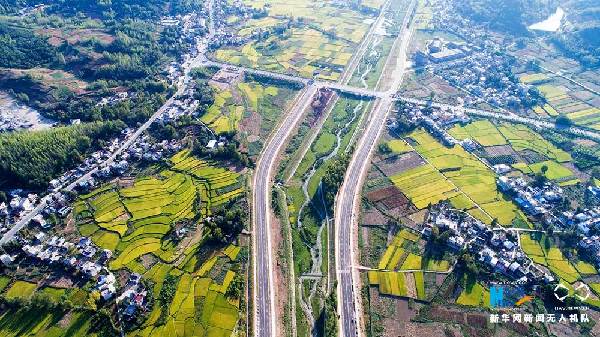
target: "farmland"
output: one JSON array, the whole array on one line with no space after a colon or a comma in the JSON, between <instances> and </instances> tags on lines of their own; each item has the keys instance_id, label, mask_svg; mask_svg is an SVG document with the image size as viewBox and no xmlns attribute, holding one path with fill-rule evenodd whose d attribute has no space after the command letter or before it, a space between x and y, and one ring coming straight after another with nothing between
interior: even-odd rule
<instances>
[{"instance_id":1,"label":"farmland","mask_svg":"<svg viewBox=\"0 0 600 337\"><path fill-rule=\"evenodd\" d=\"M246 192L244 176L227 168L220 167L218 163L195 158L189 151L185 150L172 157L164 168L157 169L155 174L137 178L131 186L122 187L118 184L111 183L80 197L74 206L78 229L82 235L89 236L96 245L114 252L108 268L118 273L137 273L147 280L154 298L159 298L164 285L169 282L174 288L174 296L166 302L156 303L148 309L146 319L128 336L152 336L159 335L182 336L231 336L240 319L240 294L233 295L228 291L232 283L244 278L245 271L240 268L246 257L240 258L240 251L247 249L235 244L223 245L205 241L206 232L201 223L217 209L232 206L243 198ZM184 237L174 234L183 230L190 233Z\"/></svg>"},{"instance_id":2,"label":"farmland","mask_svg":"<svg viewBox=\"0 0 600 337\"><path fill-rule=\"evenodd\" d=\"M524 125L503 123L497 125L487 120L473 121L465 126L455 126L449 130L450 134L459 140L472 139L486 149L481 154L491 162L510 164L514 168L527 175L540 174L543 167L545 171L544 175L548 180L552 180L564 185L572 185L579 182L570 168L564 165L572 162L573 158L569 153L558 148L535 131ZM495 156L492 151L486 148L493 149L504 148L503 155ZM505 147L510 147L507 152Z\"/></svg>"},{"instance_id":3,"label":"farmland","mask_svg":"<svg viewBox=\"0 0 600 337\"><path fill-rule=\"evenodd\" d=\"M560 249L554 245L550 239L545 235L539 235L521 234L521 246L524 252L536 263L545 266L560 279L570 284L572 284L581 279L578 269L565 257ZM575 264L587 275L593 268L593 267L585 263L581 263Z\"/></svg>"},{"instance_id":4,"label":"farmland","mask_svg":"<svg viewBox=\"0 0 600 337\"><path fill-rule=\"evenodd\" d=\"M436 289L426 289L424 282L424 272L447 272L451 269L449 261L433 255L431 251L422 251L421 248L425 245L418 235L406 229L402 229L395 235L383 254L380 259L377 267L367 273L370 286L377 286L381 294L405 297L410 297L425 300L428 293Z\"/></svg>"},{"instance_id":5,"label":"farmland","mask_svg":"<svg viewBox=\"0 0 600 337\"><path fill-rule=\"evenodd\" d=\"M257 68L309 77L316 74L319 78L334 81L338 79L352 56L355 49L362 40L370 26L369 20L374 18L375 14L368 15L348 7L337 6L332 0L317 4L306 0L280 1L245 0L245 4L256 9L266 9L268 16L260 19L244 22L236 33L244 38L258 31L275 31L280 29L284 32L280 34L269 34L266 38L257 40L251 39L239 47L222 47L213 54L215 58L222 61Z\"/></svg>"},{"instance_id":6,"label":"farmland","mask_svg":"<svg viewBox=\"0 0 600 337\"><path fill-rule=\"evenodd\" d=\"M494 173L485 164L458 145L451 148L445 147L423 130L417 130L406 137L410 143L414 144L414 150L428 162L424 165L389 177L411 200L417 208L423 208L443 200L448 200L456 206L465 209L475 217L489 223L494 219L498 219L499 223L505 225L510 225L518 213L516 206L497 190Z\"/></svg>"},{"instance_id":7,"label":"farmland","mask_svg":"<svg viewBox=\"0 0 600 337\"><path fill-rule=\"evenodd\" d=\"M180 264L173 266L157 264L146 272L144 276L153 281L155 295L159 295L161 287L169 278L178 280L176 284L176 291L171 303L164 303L164 306L154 306L147 319L138 330L133 332L131 336L150 336L161 335L184 336L230 336L238 323L240 307L240 299L227 297L227 291L237 274L235 263L240 249L236 246L229 246L225 249L213 250L205 261L199 261L197 255L202 251L202 247L198 246L186 250L186 258L182 260ZM163 322L166 317L166 324L156 324L162 316Z\"/></svg>"},{"instance_id":8,"label":"farmland","mask_svg":"<svg viewBox=\"0 0 600 337\"><path fill-rule=\"evenodd\" d=\"M498 126L487 120L473 121L465 126L456 126L449 130L449 133L457 139L472 139L484 147L493 146L497 146L509 144L515 151L522 151L527 150L532 151L549 159L554 160L560 163L571 161L571 156L564 151L558 148L546 140L537 133L524 125L503 123Z\"/></svg>"},{"instance_id":9,"label":"farmland","mask_svg":"<svg viewBox=\"0 0 600 337\"><path fill-rule=\"evenodd\" d=\"M600 130L600 108L598 105L598 98L596 94L585 90L577 85L547 71L542 70L539 72L530 72L521 74L519 78L522 83L533 85L537 88L545 100L545 102L533 108L533 111L540 116L551 118L555 118L561 115L568 117L574 124L598 130Z\"/></svg>"},{"instance_id":10,"label":"farmland","mask_svg":"<svg viewBox=\"0 0 600 337\"><path fill-rule=\"evenodd\" d=\"M212 86L216 91L214 102L201 117L201 121L211 128L218 134L224 133L237 132L243 146L253 158L262 150L263 143L277 123L282 111L286 110L290 101L295 94L295 90L282 86L265 85L252 81L241 81L231 83L224 86L221 84Z\"/></svg>"},{"instance_id":11,"label":"farmland","mask_svg":"<svg viewBox=\"0 0 600 337\"><path fill-rule=\"evenodd\" d=\"M135 260L144 255L151 253L166 263L172 262L176 258L175 243L162 240L176 223L189 222L209 215L212 208L225 204L231 199L244 193L241 176L228 170L213 166L208 162L202 161L190 156L188 152L183 152L172 158L173 167L159 172L157 176L138 179L133 186L121 189L114 187L105 188L102 192L82 197L75 206L82 234L91 237L92 241L99 246L116 252L116 257L109 266L115 270L128 266L137 267Z\"/></svg>"}]
</instances>

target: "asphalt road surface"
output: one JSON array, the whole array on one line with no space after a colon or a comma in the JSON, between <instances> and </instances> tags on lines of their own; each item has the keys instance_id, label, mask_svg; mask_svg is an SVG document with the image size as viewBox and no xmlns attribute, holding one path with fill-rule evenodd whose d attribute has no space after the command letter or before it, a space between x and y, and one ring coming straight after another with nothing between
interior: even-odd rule
<instances>
[{"instance_id":1,"label":"asphalt road surface","mask_svg":"<svg viewBox=\"0 0 600 337\"><path fill-rule=\"evenodd\" d=\"M276 336L276 319L273 277L273 270L270 227L270 198L272 173L277 163L277 158L287 140L294 129L301 121L304 111L310 106L312 99L320 86L311 85L302 90L293 106L268 142L257 163L257 167L254 175L253 204L253 226L254 230L253 241L254 268L255 332L255 336L266 337Z\"/></svg>"}]
</instances>

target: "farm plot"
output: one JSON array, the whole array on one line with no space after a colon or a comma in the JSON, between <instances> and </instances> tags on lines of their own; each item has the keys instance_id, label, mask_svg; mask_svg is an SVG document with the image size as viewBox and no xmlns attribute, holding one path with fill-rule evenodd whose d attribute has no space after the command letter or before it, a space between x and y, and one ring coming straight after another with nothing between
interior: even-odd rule
<instances>
[{"instance_id":1,"label":"farm plot","mask_svg":"<svg viewBox=\"0 0 600 337\"><path fill-rule=\"evenodd\" d=\"M238 262L236 260L240 247L231 245L213 252L202 261L197 258L202 245L197 245L187 250L185 259L177 266L157 264L143 275L155 283L154 294L159 295L166 282L174 285L175 291L170 302L154 306L147 319L137 330L132 332L131 336L231 336L240 319L240 303L239 292L229 291L231 287L238 287L233 284L238 277L235 269Z\"/></svg>"},{"instance_id":2,"label":"farm plot","mask_svg":"<svg viewBox=\"0 0 600 337\"><path fill-rule=\"evenodd\" d=\"M202 122L209 126L217 133L223 133L237 130L238 126L244 111L244 106L235 105L233 101L232 94L230 91L219 91L215 96L215 101L208 109L206 113L201 118Z\"/></svg>"},{"instance_id":3,"label":"farm plot","mask_svg":"<svg viewBox=\"0 0 600 337\"><path fill-rule=\"evenodd\" d=\"M527 74L521 76L521 81L530 84L534 84L548 102L542 106L538 106L533 109L537 114L544 116L556 117L560 115L567 116L574 124L595 129L600 130L600 110L594 98L596 96L586 91L578 91L567 84L569 83L557 77L549 77L545 74L541 73L539 74Z\"/></svg>"},{"instance_id":4,"label":"farm plot","mask_svg":"<svg viewBox=\"0 0 600 337\"><path fill-rule=\"evenodd\" d=\"M339 39L334 39L318 30L310 28L292 28L289 33L283 37L274 35L261 42L249 42L241 47L216 50L215 57L221 61L239 64L244 66L288 73L305 77L311 77L316 74L322 79L331 80L337 80L352 56L353 44L348 44Z\"/></svg>"},{"instance_id":5,"label":"farm plot","mask_svg":"<svg viewBox=\"0 0 600 337\"><path fill-rule=\"evenodd\" d=\"M368 272L369 285L374 286L378 286L380 293L397 296L403 296L416 298L424 300L426 296L424 278L424 271L445 272L449 270L450 266L449 261L418 253L419 246L424 244L418 235L404 228L396 234L392 241L388 246L380 260L376 270L372 270Z\"/></svg>"},{"instance_id":6,"label":"farm plot","mask_svg":"<svg viewBox=\"0 0 600 337\"><path fill-rule=\"evenodd\" d=\"M39 336L57 337L61 336L82 337L91 336L91 330L92 313L88 311L75 311L65 312L60 310L42 309L24 307L19 309L13 308L4 311L0 317L0 335L4 337ZM69 319L61 320L68 315Z\"/></svg>"},{"instance_id":7,"label":"farm plot","mask_svg":"<svg viewBox=\"0 0 600 337\"><path fill-rule=\"evenodd\" d=\"M244 0L245 3L255 8L266 9L269 17L290 17L301 18L310 25L323 32L330 32L339 39L345 41L356 44L360 42L367 31L370 24L366 22L369 17L374 17L375 14L369 15L364 14L358 10L354 10L349 7L336 6L335 1L329 0L322 1L317 3L309 0L293 0L289 1L281 0Z\"/></svg>"},{"instance_id":8,"label":"farm plot","mask_svg":"<svg viewBox=\"0 0 600 337\"><path fill-rule=\"evenodd\" d=\"M235 83L225 90L214 86L217 91L214 102L201 117L201 120L218 134L236 131L242 143L251 157L257 155L262 148L263 140L267 138L282 114L281 112L287 108L287 104L295 92L292 88L280 86L266 85L251 81Z\"/></svg>"},{"instance_id":9,"label":"farm plot","mask_svg":"<svg viewBox=\"0 0 600 337\"><path fill-rule=\"evenodd\" d=\"M546 266L551 271L560 279L572 284L581 278L580 274L576 268L565 258L560 249L554 246L546 236L538 233L539 234L521 234L520 236L521 246L523 250L535 263ZM579 264L579 267L588 273L590 270L588 266L584 264Z\"/></svg>"},{"instance_id":10,"label":"farm plot","mask_svg":"<svg viewBox=\"0 0 600 337\"><path fill-rule=\"evenodd\" d=\"M481 307L489 305L489 290L484 287L481 283L477 282L467 282L466 278L462 280L464 284L462 291L456 300L456 303L461 305L468 306Z\"/></svg>"},{"instance_id":11,"label":"farm plot","mask_svg":"<svg viewBox=\"0 0 600 337\"><path fill-rule=\"evenodd\" d=\"M461 146L457 145L452 148L445 147L423 130L417 130L408 135L409 142L416 144L413 148L429 163L389 178L411 199L417 208L421 209L443 200L449 200L456 207L467 210L470 214L484 222L489 223L494 219L498 219L499 223L505 225L510 225L518 214L518 208L497 189L495 175L489 168L478 159L464 150Z\"/></svg>"},{"instance_id":12,"label":"farm plot","mask_svg":"<svg viewBox=\"0 0 600 337\"><path fill-rule=\"evenodd\" d=\"M548 180L552 180L557 181L563 186L563 182L570 184L574 184L580 181L574 176L572 171L566 167L554 161L546 161L542 162L536 163L529 165L522 163L518 163L511 165L525 174L543 174ZM541 171L544 167L548 170L544 173Z\"/></svg>"},{"instance_id":13,"label":"farm plot","mask_svg":"<svg viewBox=\"0 0 600 337\"><path fill-rule=\"evenodd\" d=\"M82 235L90 236L93 242L101 247L115 252L114 257L109 266L114 270L126 267L137 267L136 262L139 258L147 254L152 254L166 263L174 261L176 246L167 236L177 223L195 221L210 215L213 208L224 204L244 193L244 189L240 175L227 169L219 167L213 163L196 159L187 151L183 151L171 158L172 168L161 171L158 175L139 179L130 187L120 189L113 185L101 188L100 192L93 193L82 197L74 206L79 229Z\"/></svg>"},{"instance_id":14,"label":"farm plot","mask_svg":"<svg viewBox=\"0 0 600 337\"><path fill-rule=\"evenodd\" d=\"M600 130L600 109L596 107L586 106L584 109L567 114L567 117L573 121L576 124L590 127L597 130Z\"/></svg>"},{"instance_id":15,"label":"farm plot","mask_svg":"<svg viewBox=\"0 0 600 337\"><path fill-rule=\"evenodd\" d=\"M506 138L501 134L493 123L487 120L481 120L479 121L475 121L463 126L458 125L449 130L449 133L454 137L462 140L467 139L471 139L479 143L480 145L485 147L490 146L498 146L507 144Z\"/></svg>"},{"instance_id":16,"label":"farm plot","mask_svg":"<svg viewBox=\"0 0 600 337\"><path fill-rule=\"evenodd\" d=\"M248 154L252 157L257 156L262 149L264 140L267 139L269 135L283 114L282 112L287 109L288 103L295 94L295 90L287 87L279 86L263 85L257 82L243 82L238 84L235 90L236 96L240 100L236 102L235 109L243 108L242 118L236 127L243 146L247 148ZM230 110L235 108L229 107Z\"/></svg>"},{"instance_id":17,"label":"farm plot","mask_svg":"<svg viewBox=\"0 0 600 337\"><path fill-rule=\"evenodd\" d=\"M570 154L558 148L543 138L537 133L533 131L526 126L518 124L502 124L497 128L500 132L508 141L515 151L529 150L544 156L549 159L562 163L567 162L572 160Z\"/></svg>"}]
</instances>

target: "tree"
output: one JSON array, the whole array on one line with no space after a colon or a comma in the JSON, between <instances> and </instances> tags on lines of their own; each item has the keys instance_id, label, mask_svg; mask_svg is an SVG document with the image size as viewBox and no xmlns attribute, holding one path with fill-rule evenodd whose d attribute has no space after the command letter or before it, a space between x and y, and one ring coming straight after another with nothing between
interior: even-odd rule
<instances>
[{"instance_id":1,"label":"tree","mask_svg":"<svg viewBox=\"0 0 600 337\"><path fill-rule=\"evenodd\" d=\"M388 154L392 152L392 150L388 143L386 142L387 143L383 143L379 144L378 149L379 153L382 154Z\"/></svg>"},{"instance_id":2,"label":"tree","mask_svg":"<svg viewBox=\"0 0 600 337\"><path fill-rule=\"evenodd\" d=\"M556 118L555 123L558 126L565 127L569 127L573 126L573 121L568 117L564 115L560 115L560 116Z\"/></svg>"},{"instance_id":3,"label":"tree","mask_svg":"<svg viewBox=\"0 0 600 337\"><path fill-rule=\"evenodd\" d=\"M207 236L209 240L220 242L229 242L240 234L244 227L245 221L246 223L247 213L244 207L232 200L227 204L215 211L211 217L206 222L206 227L208 230Z\"/></svg>"},{"instance_id":4,"label":"tree","mask_svg":"<svg viewBox=\"0 0 600 337\"><path fill-rule=\"evenodd\" d=\"M548 170L548 166L545 164L541 166L541 173L545 176Z\"/></svg>"},{"instance_id":5,"label":"tree","mask_svg":"<svg viewBox=\"0 0 600 337\"><path fill-rule=\"evenodd\" d=\"M226 297L233 300L241 297L241 294L244 287L244 281L243 276L238 273L233 279L225 293Z\"/></svg>"}]
</instances>

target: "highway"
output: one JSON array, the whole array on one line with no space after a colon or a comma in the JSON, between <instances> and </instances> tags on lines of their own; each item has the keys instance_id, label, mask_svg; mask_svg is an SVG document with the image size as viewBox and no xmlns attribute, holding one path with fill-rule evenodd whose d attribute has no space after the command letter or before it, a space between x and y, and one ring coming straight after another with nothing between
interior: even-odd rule
<instances>
[{"instance_id":1,"label":"highway","mask_svg":"<svg viewBox=\"0 0 600 337\"><path fill-rule=\"evenodd\" d=\"M273 255L271 244L270 221L270 190L272 186L273 172L277 164L277 158L283 149L284 145L292 132L299 124L306 110L312 102L312 98L320 87L316 85L309 85L299 93L293 105L283 119L270 138L258 160L253 180L253 210L252 215L254 231L253 235L254 277L254 298L255 302L254 315L255 336L268 337L277 335L277 331L273 274L273 265L272 261Z\"/></svg>"},{"instance_id":2,"label":"highway","mask_svg":"<svg viewBox=\"0 0 600 337\"><path fill-rule=\"evenodd\" d=\"M394 96L395 92L402 82L406 65L406 53L412 34L412 28L408 24L411 15L407 15L402 25L403 29L399 35L400 43L399 55L393 67L394 76L388 90L375 104L369 120L362 137L358 143L347 170L344 181L338 193L335 208L335 249L338 284L337 293L338 297L339 329L339 336L362 336L362 330L360 326L362 315L358 273L354 269L354 230L360 203L361 190L365 174L370 163L370 155L384 126L388 114L394 104ZM414 1L410 4L414 5Z\"/></svg>"}]
</instances>

